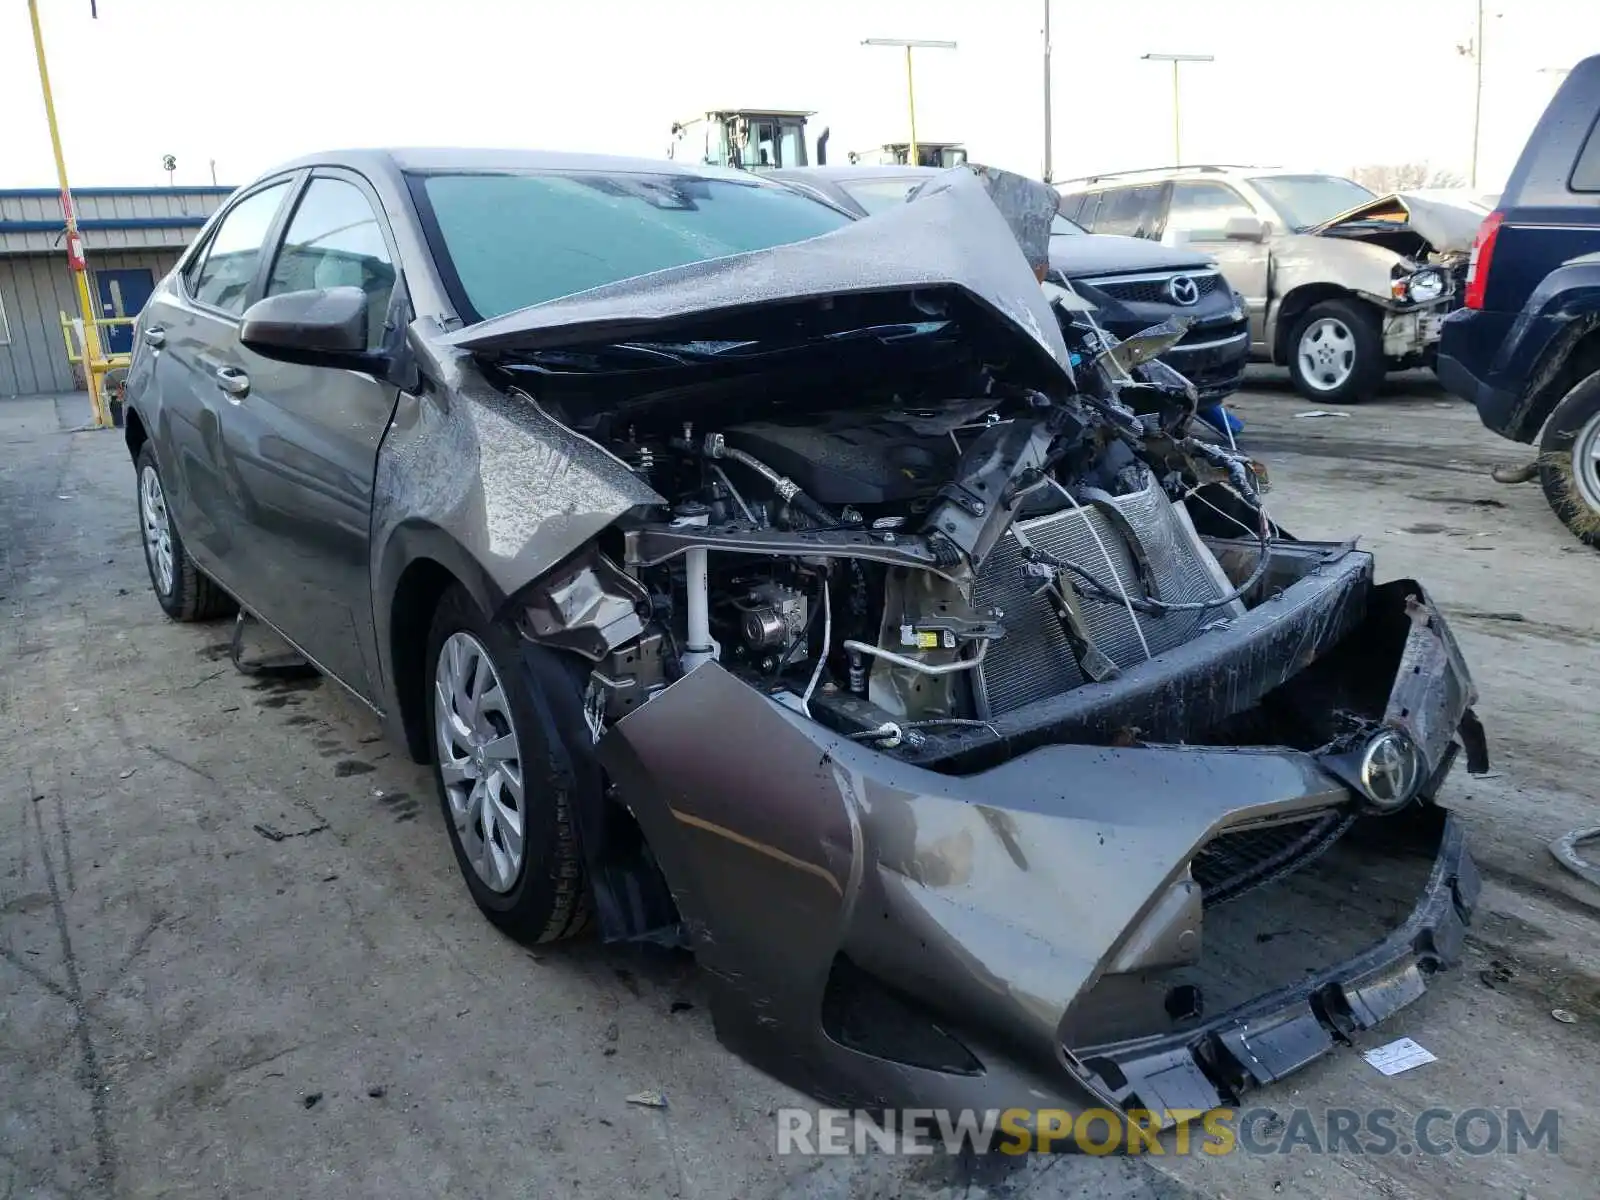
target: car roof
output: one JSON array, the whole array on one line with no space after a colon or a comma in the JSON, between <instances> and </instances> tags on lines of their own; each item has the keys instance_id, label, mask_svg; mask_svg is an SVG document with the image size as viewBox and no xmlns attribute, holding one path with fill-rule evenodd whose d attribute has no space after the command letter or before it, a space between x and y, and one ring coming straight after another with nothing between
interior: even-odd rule
<instances>
[{"instance_id":1,"label":"car roof","mask_svg":"<svg viewBox=\"0 0 1600 1200\"><path fill-rule=\"evenodd\" d=\"M1067 180L1056 181L1054 185L1058 190L1085 191L1178 179L1235 178L1306 174L1327 174L1323 172L1306 172L1275 166L1255 166L1243 164L1187 164L1182 166L1159 167L1099 173Z\"/></svg>"},{"instance_id":2,"label":"car roof","mask_svg":"<svg viewBox=\"0 0 1600 1200\"><path fill-rule=\"evenodd\" d=\"M947 168L941 168L894 164L857 165L838 165L779 168L769 173L781 178L839 183L885 178L889 179L938 175Z\"/></svg>"},{"instance_id":3,"label":"car roof","mask_svg":"<svg viewBox=\"0 0 1600 1200\"><path fill-rule=\"evenodd\" d=\"M452 170L457 171L505 171L538 170L573 171L612 171L747 179L760 178L749 173L675 160L524 149L409 147L405 148L360 148L314 152L280 164L266 174L319 166L337 165L380 174Z\"/></svg>"}]
</instances>

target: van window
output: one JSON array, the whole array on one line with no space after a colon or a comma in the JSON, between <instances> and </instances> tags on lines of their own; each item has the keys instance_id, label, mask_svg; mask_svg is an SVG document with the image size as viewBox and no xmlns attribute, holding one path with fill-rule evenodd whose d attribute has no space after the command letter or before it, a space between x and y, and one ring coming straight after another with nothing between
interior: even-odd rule
<instances>
[{"instance_id":1,"label":"van window","mask_svg":"<svg viewBox=\"0 0 1600 1200\"><path fill-rule=\"evenodd\" d=\"M1108 190L1102 194L1101 202L1093 227L1095 233L1159 239L1162 232L1168 185L1157 183Z\"/></svg>"}]
</instances>

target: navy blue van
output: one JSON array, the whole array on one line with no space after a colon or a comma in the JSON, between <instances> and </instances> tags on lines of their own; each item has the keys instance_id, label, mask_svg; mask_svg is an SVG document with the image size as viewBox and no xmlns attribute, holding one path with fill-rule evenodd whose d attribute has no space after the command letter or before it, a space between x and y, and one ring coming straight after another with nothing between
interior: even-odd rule
<instances>
[{"instance_id":1,"label":"navy blue van","mask_svg":"<svg viewBox=\"0 0 1600 1200\"><path fill-rule=\"evenodd\" d=\"M1582 61L1569 73L1529 139L1496 208L1482 223L1469 260L1464 306L1446 320L1438 360L1438 376L1449 390L1475 403L1484 425L1507 438L1527 444L1539 438L1538 474L1552 508L1579 538L1600 548L1600 55Z\"/></svg>"}]
</instances>

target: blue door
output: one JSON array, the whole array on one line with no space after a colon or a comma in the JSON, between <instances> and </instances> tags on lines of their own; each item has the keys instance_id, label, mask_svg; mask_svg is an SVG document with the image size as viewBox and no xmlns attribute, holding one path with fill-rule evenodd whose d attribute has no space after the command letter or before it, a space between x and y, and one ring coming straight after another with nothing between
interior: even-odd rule
<instances>
[{"instance_id":1,"label":"blue door","mask_svg":"<svg viewBox=\"0 0 1600 1200\"><path fill-rule=\"evenodd\" d=\"M102 318L137 317L152 293L154 280L152 271L147 268L103 269L95 271ZM132 327L128 325L102 326L102 351L107 354L129 354L132 347Z\"/></svg>"}]
</instances>

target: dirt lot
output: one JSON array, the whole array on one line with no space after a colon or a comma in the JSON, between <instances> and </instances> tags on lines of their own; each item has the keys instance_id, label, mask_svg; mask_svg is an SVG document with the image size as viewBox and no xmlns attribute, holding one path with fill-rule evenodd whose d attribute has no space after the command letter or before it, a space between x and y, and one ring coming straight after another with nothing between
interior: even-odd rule
<instances>
[{"instance_id":1,"label":"dirt lot","mask_svg":"<svg viewBox=\"0 0 1600 1200\"><path fill-rule=\"evenodd\" d=\"M1600 893L1556 868L1544 844L1567 829L1600 823L1595 803L1600 557L1566 535L1533 485L1498 486L1486 470L1518 453L1481 430L1472 411L1413 379L1352 417L1317 419L1270 373L1238 401L1248 440L1273 466L1275 516L1301 536L1362 534L1384 577L1420 577L1449 612L1482 691L1495 769L1479 780L1458 773L1447 799L1464 817L1487 884L1464 964L1364 1045L1410 1035L1440 1060L1390 1079L1343 1051L1255 1098L1277 1110L1343 1108L1560 1110L1558 1153L1357 1156L1349 1154L1032 1160L1003 1173L942 1160L776 1158L771 1110L796 1098L717 1047L691 964L591 946L536 954L505 941L478 917L456 875L429 778L381 740L376 721L336 687L249 680L227 664L228 627L171 625L151 599L134 523L132 474L118 434L68 431L87 415L80 398L0 402L0 1154L0 1196L348 1196L933 1197L1591 1196L1600 1173ZM643 1088L666 1094L664 1110L627 1104Z\"/></svg>"}]
</instances>

